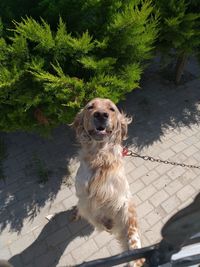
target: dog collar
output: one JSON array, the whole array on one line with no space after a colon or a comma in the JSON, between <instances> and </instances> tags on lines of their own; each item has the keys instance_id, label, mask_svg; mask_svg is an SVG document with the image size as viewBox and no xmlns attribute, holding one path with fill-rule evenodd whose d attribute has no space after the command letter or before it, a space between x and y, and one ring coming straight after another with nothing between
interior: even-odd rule
<instances>
[{"instance_id":1,"label":"dog collar","mask_svg":"<svg viewBox=\"0 0 200 267\"><path fill-rule=\"evenodd\" d=\"M122 155L123 157L127 156L129 151L128 148L124 147L122 151Z\"/></svg>"}]
</instances>

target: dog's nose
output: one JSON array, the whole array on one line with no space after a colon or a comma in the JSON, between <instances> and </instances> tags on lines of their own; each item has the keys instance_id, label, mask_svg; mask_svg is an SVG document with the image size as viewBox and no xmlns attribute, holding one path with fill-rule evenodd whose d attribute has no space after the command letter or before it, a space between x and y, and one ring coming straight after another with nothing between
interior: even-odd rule
<instances>
[{"instance_id":1,"label":"dog's nose","mask_svg":"<svg viewBox=\"0 0 200 267\"><path fill-rule=\"evenodd\" d=\"M100 121L104 121L108 119L109 115L107 112L104 112L96 111L93 116L95 116L93 117Z\"/></svg>"}]
</instances>

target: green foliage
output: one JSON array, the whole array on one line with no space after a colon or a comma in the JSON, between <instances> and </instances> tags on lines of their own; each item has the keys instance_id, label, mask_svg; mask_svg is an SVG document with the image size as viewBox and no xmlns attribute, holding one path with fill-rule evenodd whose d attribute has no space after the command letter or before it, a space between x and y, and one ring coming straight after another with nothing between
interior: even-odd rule
<instances>
[{"instance_id":1,"label":"green foliage","mask_svg":"<svg viewBox=\"0 0 200 267\"><path fill-rule=\"evenodd\" d=\"M171 0L167 1L163 0L156 0L156 7L160 14L160 32L158 40L158 44L161 51L166 55L168 52L173 58L182 54L187 54L187 55L196 53L199 49L200 45L200 12L198 1L192 0L188 1L184 0Z\"/></svg>"},{"instance_id":2,"label":"green foliage","mask_svg":"<svg viewBox=\"0 0 200 267\"><path fill-rule=\"evenodd\" d=\"M47 13L51 11L49 6L50 2L55 9L65 4L64 12L68 12L65 18L67 23L60 18L56 29L43 19L39 22L29 16L14 24L9 39L0 38L0 129L5 131L24 130L47 131L58 124L71 122L76 112L89 100L94 97L108 97L117 103L127 93L139 86L140 77L146 60L151 58L155 39L157 35L157 19L152 16L153 7L150 0L136 0L116 1L112 0L58 1L58 7L56 8L53 1L41 1L42 5L48 5ZM74 20L78 15L78 21L72 26ZM76 9L77 2L81 5Z\"/></svg>"}]
</instances>

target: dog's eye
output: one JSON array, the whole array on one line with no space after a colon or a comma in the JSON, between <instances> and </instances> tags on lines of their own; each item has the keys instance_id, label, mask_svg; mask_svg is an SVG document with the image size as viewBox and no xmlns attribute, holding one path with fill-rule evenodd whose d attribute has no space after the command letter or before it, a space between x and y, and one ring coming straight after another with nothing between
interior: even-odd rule
<instances>
[{"instance_id":1,"label":"dog's eye","mask_svg":"<svg viewBox=\"0 0 200 267\"><path fill-rule=\"evenodd\" d=\"M110 110L110 111L115 112L115 109L111 107Z\"/></svg>"},{"instance_id":2,"label":"dog's eye","mask_svg":"<svg viewBox=\"0 0 200 267\"><path fill-rule=\"evenodd\" d=\"M86 109L91 110L93 109L93 105L90 106Z\"/></svg>"}]
</instances>

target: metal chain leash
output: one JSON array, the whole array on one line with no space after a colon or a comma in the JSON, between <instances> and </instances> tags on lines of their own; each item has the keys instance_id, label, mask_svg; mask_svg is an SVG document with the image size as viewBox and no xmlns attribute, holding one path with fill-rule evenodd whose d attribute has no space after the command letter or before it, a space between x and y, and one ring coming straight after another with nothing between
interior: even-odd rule
<instances>
[{"instance_id":1,"label":"metal chain leash","mask_svg":"<svg viewBox=\"0 0 200 267\"><path fill-rule=\"evenodd\" d=\"M180 163L166 160L158 159L160 158L155 158L151 156L144 155L140 155L137 153L133 151L126 148L124 150L124 155L129 156L140 158L146 161L156 162L165 164L169 164L171 165L185 167L189 168L193 168L200 169L200 166L196 165Z\"/></svg>"}]
</instances>

